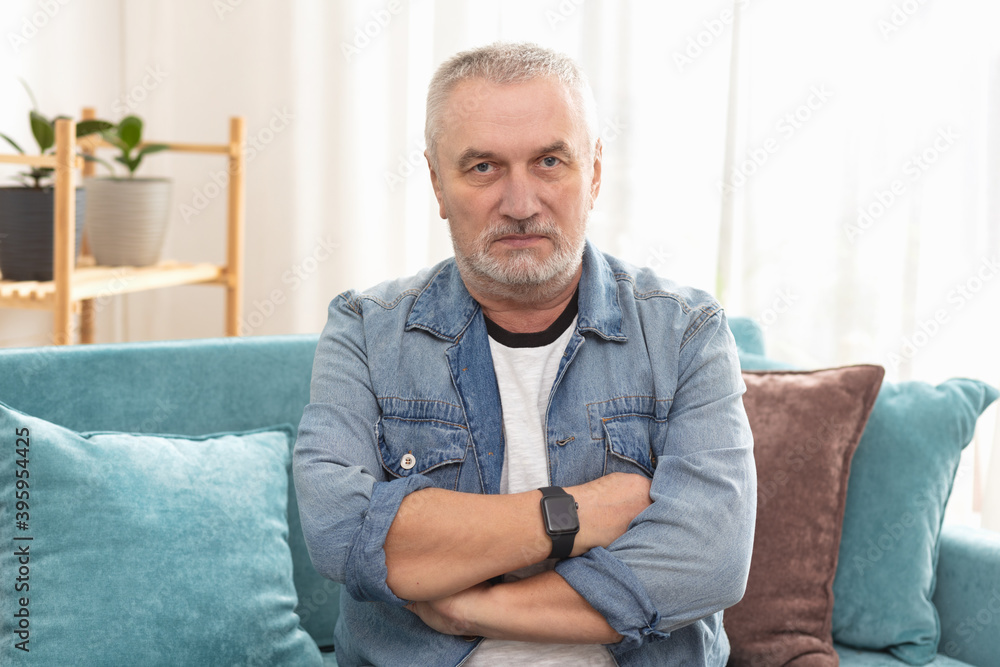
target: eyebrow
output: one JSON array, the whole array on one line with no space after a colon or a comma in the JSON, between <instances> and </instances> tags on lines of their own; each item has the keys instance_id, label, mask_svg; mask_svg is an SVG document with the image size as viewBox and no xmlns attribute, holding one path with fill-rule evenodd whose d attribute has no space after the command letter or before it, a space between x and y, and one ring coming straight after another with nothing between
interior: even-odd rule
<instances>
[{"instance_id":1,"label":"eyebrow","mask_svg":"<svg viewBox=\"0 0 1000 667\"><path fill-rule=\"evenodd\" d=\"M561 154L569 160L572 161L575 157L573 152L565 141L559 140L543 148L538 152L542 154L549 153L554 153Z\"/></svg>"},{"instance_id":2,"label":"eyebrow","mask_svg":"<svg viewBox=\"0 0 1000 667\"><path fill-rule=\"evenodd\" d=\"M482 161L495 159L496 155L494 153L473 148L468 148L460 155L458 162L458 166L460 170L464 170L473 164Z\"/></svg>"},{"instance_id":3,"label":"eyebrow","mask_svg":"<svg viewBox=\"0 0 1000 667\"><path fill-rule=\"evenodd\" d=\"M481 161L496 160L498 156L492 152L470 147L465 150L460 156L458 160L458 169L463 170ZM568 161L572 161L576 157L566 141L558 140L542 148L536 153L541 154L546 154L553 153L563 155Z\"/></svg>"}]
</instances>

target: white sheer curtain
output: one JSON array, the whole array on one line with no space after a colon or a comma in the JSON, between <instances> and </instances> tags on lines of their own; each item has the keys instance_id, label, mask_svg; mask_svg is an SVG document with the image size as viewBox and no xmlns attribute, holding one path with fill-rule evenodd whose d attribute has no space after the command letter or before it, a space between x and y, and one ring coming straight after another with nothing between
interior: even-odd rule
<instances>
[{"instance_id":1,"label":"white sheer curtain","mask_svg":"<svg viewBox=\"0 0 1000 667\"><path fill-rule=\"evenodd\" d=\"M64 4L21 48L0 49L0 130L28 142L24 102L13 74L30 80L46 113L72 113L93 104L101 117L121 118L124 105L147 120L148 137L193 142L224 141L228 115L247 115L253 155L248 165L245 334L318 332L335 293L414 271L451 254L446 224L437 218L423 157L423 106L427 82L437 64L456 51L498 39L536 41L575 56L589 73L598 98L605 151L604 184L589 236L604 250L718 294L729 312L763 321L770 354L806 367L865 362L885 364L889 379L939 380L962 374L1000 385L1000 357L995 344L1000 318L1000 226L1000 61L998 7L994 0L893 0L805 3L792 0L721 0L715 3L591 0L403 0L252 2L185 0L94 0ZM121 297L99 309L97 332L100 342L222 335L222 296L215 289L188 287ZM164 255L191 260L222 260L224 197L211 196L220 165L208 158L163 155L150 158L143 172L174 178L176 205ZM954 520L1000 522L1000 456L990 458L992 430L984 427L960 474ZM46 344L50 322L45 314L2 310L0 345ZM0 7L0 35L18 34L40 8L34 0L13 0Z\"/></svg>"},{"instance_id":2,"label":"white sheer curtain","mask_svg":"<svg viewBox=\"0 0 1000 667\"><path fill-rule=\"evenodd\" d=\"M742 13L737 76L735 158L723 181L733 201L732 285L725 305L732 312L754 316L766 324L769 353L805 367L864 362L884 364L889 380L939 381L960 375L1000 384L1000 353L996 342L1000 323L1000 110L1000 4L986 0L955 0L948 3L847 1L821 4L781 0L749 4ZM986 481L996 406L980 422L980 431L960 470L950 518L976 524L980 510L986 523L1000 530L1000 460Z\"/></svg>"},{"instance_id":3,"label":"white sheer curtain","mask_svg":"<svg viewBox=\"0 0 1000 667\"><path fill-rule=\"evenodd\" d=\"M684 280L712 287L720 200L711 187L724 149L725 102L728 82L728 36L690 73L660 67L670 59L668 44L682 42L691 26L699 26L700 13L650 2L625 9L616 2L471 2L449 1L409 3L382 28L379 20L389 5L377 2L340 5L335 16L327 3L297 3L298 66L307 94L327 101L338 117L318 116L316 124L326 123L319 146L327 151L321 161L316 143L304 139L301 158L313 160L319 186L304 192L309 206L295 222L334 231L345 252L329 270L324 296L344 287L365 285L404 272L411 272L451 254L445 223L438 219L423 158L423 111L426 86L436 66L454 52L498 39L536 41L574 55L591 75L602 113L601 132L605 147L605 179L599 206L592 220L591 236L604 248L643 264L653 263L683 273ZM312 311L304 316L318 326L323 313Z\"/></svg>"}]
</instances>

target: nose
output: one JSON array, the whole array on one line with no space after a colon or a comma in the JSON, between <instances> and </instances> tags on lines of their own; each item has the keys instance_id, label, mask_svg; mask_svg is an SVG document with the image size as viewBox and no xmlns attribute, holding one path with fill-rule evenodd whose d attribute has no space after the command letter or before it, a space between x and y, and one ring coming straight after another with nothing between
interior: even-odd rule
<instances>
[{"instance_id":1,"label":"nose","mask_svg":"<svg viewBox=\"0 0 1000 667\"><path fill-rule=\"evenodd\" d=\"M541 208L535 183L533 178L526 168L516 167L510 170L503 180L499 214L517 220L523 220L539 213Z\"/></svg>"}]
</instances>

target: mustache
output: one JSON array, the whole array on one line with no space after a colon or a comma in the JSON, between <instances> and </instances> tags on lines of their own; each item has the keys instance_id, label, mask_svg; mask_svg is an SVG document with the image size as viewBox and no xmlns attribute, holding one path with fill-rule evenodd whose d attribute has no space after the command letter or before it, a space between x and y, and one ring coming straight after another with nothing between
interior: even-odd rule
<instances>
[{"instance_id":1,"label":"mustache","mask_svg":"<svg viewBox=\"0 0 1000 667\"><path fill-rule=\"evenodd\" d=\"M487 242L493 241L508 235L535 235L558 236L560 231L552 222L543 220L538 215L523 219L516 219L505 217L481 233L480 240Z\"/></svg>"}]
</instances>

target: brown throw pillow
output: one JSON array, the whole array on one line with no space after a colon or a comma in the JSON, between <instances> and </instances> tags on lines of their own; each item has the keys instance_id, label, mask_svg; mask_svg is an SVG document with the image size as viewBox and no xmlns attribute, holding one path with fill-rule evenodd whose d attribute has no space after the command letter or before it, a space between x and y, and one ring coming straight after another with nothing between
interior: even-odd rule
<instances>
[{"instance_id":1,"label":"brown throw pillow","mask_svg":"<svg viewBox=\"0 0 1000 667\"><path fill-rule=\"evenodd\" d=\"M872 409L884 375L884 368L872 364L814 371L743 371L747 387L744 403L753 435L758 479L758 505L754 544L746 594L740 603L724 612L724 625L731 643L730 666L767 667L773 665L838 666L831 634L834 582L851 460Z\"/></svg>"}]
</instances>

